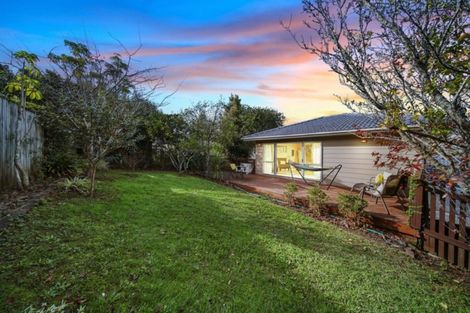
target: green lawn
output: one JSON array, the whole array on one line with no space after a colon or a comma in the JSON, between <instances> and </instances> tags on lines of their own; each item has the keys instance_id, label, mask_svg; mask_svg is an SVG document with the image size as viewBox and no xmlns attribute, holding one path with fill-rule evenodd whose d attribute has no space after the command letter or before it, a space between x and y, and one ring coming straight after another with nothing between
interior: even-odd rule
<instances>
[{"instance_id":1,"label":"green lawn","mask_svg":"<svg viewBox=\"0 0 470 313\"><path fill-rule=\"evenodd\" d=\"M135 173L114 172L99 184L101 195L95 200L83 198L45 203L3 232L0 237L0 312L21 312L30 305L39 308L42 303L52 304L69 303L69 309L76 310L82 304L87 312L377 312L470 312L470 292L441 273L419 263L393 249L344 231L326 223L315 221L291 210L231 189L195 177L181 177L176 174L151 172Z\"/></svg>"}]
</instances>

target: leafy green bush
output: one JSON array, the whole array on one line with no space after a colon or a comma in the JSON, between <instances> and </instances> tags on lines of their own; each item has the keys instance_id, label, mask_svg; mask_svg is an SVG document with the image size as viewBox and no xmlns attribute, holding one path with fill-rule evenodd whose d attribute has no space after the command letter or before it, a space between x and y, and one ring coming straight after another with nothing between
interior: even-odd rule
<instances>
[{"instance_id":1,"label":"leafy green bush","mask_svg":"<svg viewBox=\"0 0 470 313\"><path fill-rule=\"evenodd\" d=\"M87 194L90 188L90 180L86 178L75 177L71 179L67 178L62 181L58 183L58 187L64 191L67 192L76 192L82 194Z\"/></svg>"},{"instance_id":2,"label":"leafy green bush","mask_svg":"<svg viewBox=\"0 0 470 313\"><path fill-rule=\"evenodd\" d=\"M297 193L298 189L298 188L295 182L290 182L286 184L285 189L284 195L285 195L288 201L288 204L292 206L295 204L294 197L296 191Z\"/></svg>"},{"instance_id":3,"label":"leafy green bush","mask_svg":"<svg viewBox=\"0 0 470 313\"><path fill-rule=\"evenodd\" d=\"M342 214L346 215L350 213L360 213L368 204L368 202L360 197L359 195L351 194L347 194L341 193L338 197L338 205L339 209Z\"/></svg>"},{"instance_id":4,"label":"leafy green bush","mask_svg":"<svg viewBox=\"0 0 470 313\"><path fill-rule=\"evenodd\" d=\"M36 308L32 306L27 307L23 312L26 313L60 313L71 312L84 313L85 311L85 306L81 306L77 309L76 310L72 310L69 308L69 304L68 304L63 301L58 305L53 304L49 306L45 303L44 302L40 308Z\"/></svg>"},{"instance_id":5,"label":"leafy green bush","mask_svg":"<svg viewBox=\"0 0 470 313\"><path fill-rule=\"evenodd\" d=\"M328 195L323 191L319 185L315 185L308 189L307 196L308 201L309 205L310 208L315 215L320 215L322 210L324 209L325 205L328 200Z\"/></svg>"},{"instance_id":6,"label":"leafy green bush","mask_svg":"<svg viewBox=\"0 0 470 313\"><path fill-rule=\"evenodd\" d=\"M83 174L85 170L86 166L85 161L76 154L68 151L65 152L58 149L56 150L45 154L41 161L42 169L43 173L47 176L57 177L64 176L73 176Z\"/></svg>"},{"instance_id":7,"label":"leafy green bush","mask_svg":"<svg viewBox=\"0 0 470 313\"><path fill-rule=\"evenodd\" d=\"M36 308L32 306L30 306L24 310L24 313L61 313L66 312L66 309L68 305L64 302L63 301L60 305L56 305L54 304L48 307L45 303L41 308Z\"/></svg>"},{"instance_id":8,"label":"leafy green bush","mask_svg":"<svg viewBox=\"0 0 470 313\"><path fill-rule=\"evenodd\" d=\"M99 160L97 164L97 170L100 171L105 171L109 170L109 165L107 161L105 160Z\"/></svg>"},{"instance_id":9,"label":"leafy green bush","mask_svg":"<svg viewBox=\"0 0 470 313\"><path fill-rule=\"evenodd\" d=\"M367 207L368 203L367 201L363 199L359 196L354 194L339 194L338 199L338 204L339 212L343 215L352 218L356 224L356 225L360 226L365 215L364 208Z\"/></svg>"}]
</instances>

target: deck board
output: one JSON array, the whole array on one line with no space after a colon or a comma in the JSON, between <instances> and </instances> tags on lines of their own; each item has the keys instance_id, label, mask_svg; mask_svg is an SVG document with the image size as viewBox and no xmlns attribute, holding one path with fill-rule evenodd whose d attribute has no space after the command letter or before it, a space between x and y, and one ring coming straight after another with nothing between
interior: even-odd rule
<instances>
[{"instance_id":1,"label":"deck board","mask_svg":"<svg viewBox=\"0 0 470 313\"><path fill-rule=\"evenodd\" d=\"M418 237L418 231L409 226L409 218L399 203L397 198L387 198L385 199L391 215L388 215L386 210L380 200L376 203L375 199L368 195L363 198L370 204L366 207L365 211L369 213L375 226L400 233L409 236ZM272 198L284 200L285 185L290 181L290 178L285 177L262 175L257 174L234 178L229 180L230 184L247 191L265 195ZM329 206L337 206L339 193L351 193L351 191L342 187L332 186L327 190L325 185L321 188L326 192L329 197ZM306 203L306 199L307 191L310 186L299 180L295 180L299 189L295 195L296 201L302 203Z\"/></svg>"}]
</instances>

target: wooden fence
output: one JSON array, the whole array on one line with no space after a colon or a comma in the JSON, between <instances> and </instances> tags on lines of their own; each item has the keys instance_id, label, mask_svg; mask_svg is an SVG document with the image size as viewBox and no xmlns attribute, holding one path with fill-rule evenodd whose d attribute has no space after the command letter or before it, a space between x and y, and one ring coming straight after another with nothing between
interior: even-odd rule
<instances>
[{"instance_id":1,"label":"wooden fence","mask_svg":"<svg viewBox=\"0 0 470 313\"><path fill-rule=\"evenodd\" d=\"M417 190L415 201L415 212L411 219L411 226L420 230L423 241L423 248L427 251L445 259L451 264L470 270L470 200L439 192L422 187Z\"/></svg>"},{"instance_id":2,"label":"wooden fence","mask_svg":"<svg viewBox=\"0 0 470 313\"><path fill-rule=\"evenodd\" d=\"M5 100L0 98L0 190L16 186L14 159L15 153L15 138L20 139L20 163L27 172L30 173L35 159L41 156L43 141L43 135L42 130L37 121L37 117L34 113L23 110L24 113L19 132L16 132L16 122L18 115L18 109L16 105L10 103Z\"/></svg>"}]
</instances>

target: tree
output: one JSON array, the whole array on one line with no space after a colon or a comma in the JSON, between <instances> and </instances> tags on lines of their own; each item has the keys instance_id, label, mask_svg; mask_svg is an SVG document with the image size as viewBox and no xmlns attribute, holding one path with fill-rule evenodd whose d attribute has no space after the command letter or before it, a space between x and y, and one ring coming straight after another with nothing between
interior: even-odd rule
<instances>
[{"instance_id":1,"label":"tree","mask_svg":"<svg viewBox=\"0 0 470 313\"><path fill-rule=\"evenodd\" d=\"M256 107L244 106L243 111L242 117L244 125L243 132L243 136L253 133L258 132L269 129L283 126L285 119L284 114L274 109L262 107Z\"/></svg>"},{"instance_id":2,"label":"tree","mask_svg":"<svg viewBox=\"0 0 470 313\"><path fill-rule=\"evenodd\" d=\"M6 89L7 83L11 81L11 79L12 81L14 76L9 67L7 64L0 64L0 95L7 97Z\"/></svg>"},{"instance_id":3,"label":"tree","mask_svg":"<svg viewBox=\"0 0 470 313\"><path fill-rule=\"evenodd\" d=\"M218 148L218 144L217 140L220 134L220 128L224 103L220 101L216 103L206 102L199 102L194 106L183 111L181 114L184 120L189 126L189 141L194 148L195 146L197 153L203 158L203 171L205 176L208 176L210 172L211 158L212 154L220 152Z\"/></svg>"},{"instance_id":4,"label":"tree","mask_svg":"<svg viewBox=\"0 0 470 313\"><path fill-rule=\"evenodd\" d=\"M137 139L136 133L139 122L138 113L144 101L144 97L161 85L161 79L156 80L152 75L157 69L132 70L131 65L132 58L135 53L129 53L124 60L119 54L114 54L108 59L104 58L97 52L92 52L86 44L64 41L65 45L69 50L68 54L49 54L49 59L62 79L61 88L57 90L57 97L60 101L60 114L66 119L69 129L73 132L78 144L82 146L89 168L89 177L91 181L90 195L93 196L95 189L97 166L106 156L115 151L134 145ZM147 85L145 89L139 89L143 84Z\"/></svg>"},{"instance_id":5,"label":"tree","mask_svg":"<svg viewBox=\"0 0 470 313\"><path fill-rule=\"evenodd\" d=\"M341 82L356 92L364 101L353 101L342 99L343 103L354 110L375 114L384 120L384 125L389 131L378 136L392 143L390 152L384 159L407 160L410 167L419 168L419 159L423 158L434 168L426 178L446 190L451 186L458 192L470 196L470 115L469 108L470 44L469 23L470 17L469 2L464 0L429 0L411 1L403 0L389 1L367 0L303 0L303 10L307 17L304 24L315 33L310 40L294 35L300 47L321 58L339 77ZM416 151L418 155L410 159L403 154L408 148Z\"/></svg>"},{"instance_id":6,"label":"tree","mask_svg":"<svg viewBox=\"0 0 470 313\"><path fill-rule=\"evenodd\" d=\"M72 176L79 174L82 163L82 156L78 153L81 147L75 137L75 133L71 129L68 119L65 119L61 112L63 108L63 95L58 91L66 89L64 79L57 73L47 69L42 76L40 82L43 98L40 102L41 108L35 112L39 118L39 122L43 130L44 143L43 144L41 164L43 173L47 176L51 177Z\"/></svg>"},{"instance_id":7,"label":"tree","mask_svg":"<svg viewBox=\"0 0 470 313\"><path fill-rule=\"evenodd\" d=\"M249 134L277 127L282 126L285 119L283 114L273 109L258 107L252 107L242 104L238 95L231 95L227 104L225 110L221 124L221 129L220 142L228 159L234 162L245 160L249 157L253 150L253 143L243 141L242 138Z\"/></svg>"},{"instance_id":8,"label":"tree","mask_svg":"<svg viewBox=\"0 0 470 313\"><path fill-rule=\"evenodd\" d=\"M243 110L241 100L238 95L231 94L229 98L229 102L225 105L225 108L221 123L221 133L219 139L223 147L225 155L227 156L229 160L238 161L238 159L246 154L243 147L241 138L243 135L243 121L242 116Z\"/></svg>"},{"instance_id":9,"label":"tree","mask_svg":"<svg viewBox=\"0 0 470 313\"><path fill-rule=\"evenodd\" d=\"M162 151L169 158L172 165L177 171L181 173L187 171L197 149L194 144L190 139L190 127L181 114L164 114L163 112L157 111L152 114L146 122L147 131L149 135L153 139L156 149Z\"/></svg>"},{"instance_id":10,"label":"tree","mask_svg":"<svg viewBox=\"0 0 470 313\"><path fill-rule=\"evenodd\" d=\"M17 119L14 121L15 125L14 147L15 151L14 156L14 162L17 185L20 189L26 189L30 184L30 179L29 175L24 169L20 161L20 156L21 146L28 137L29 129L24 132L20 131L26 116L26 108L32 108L36 107L34 102L41 99L42 95L39 89L39 80L40 72L37 67L38 57L34 54L21 50L11 54L11 59L7 66L5 64L2 68L2 79L6 84L5 89L8 99L17 105ZM9 71L8 66L10 66L17 71L13 74Z\"/></svg>"}]
</instances>

